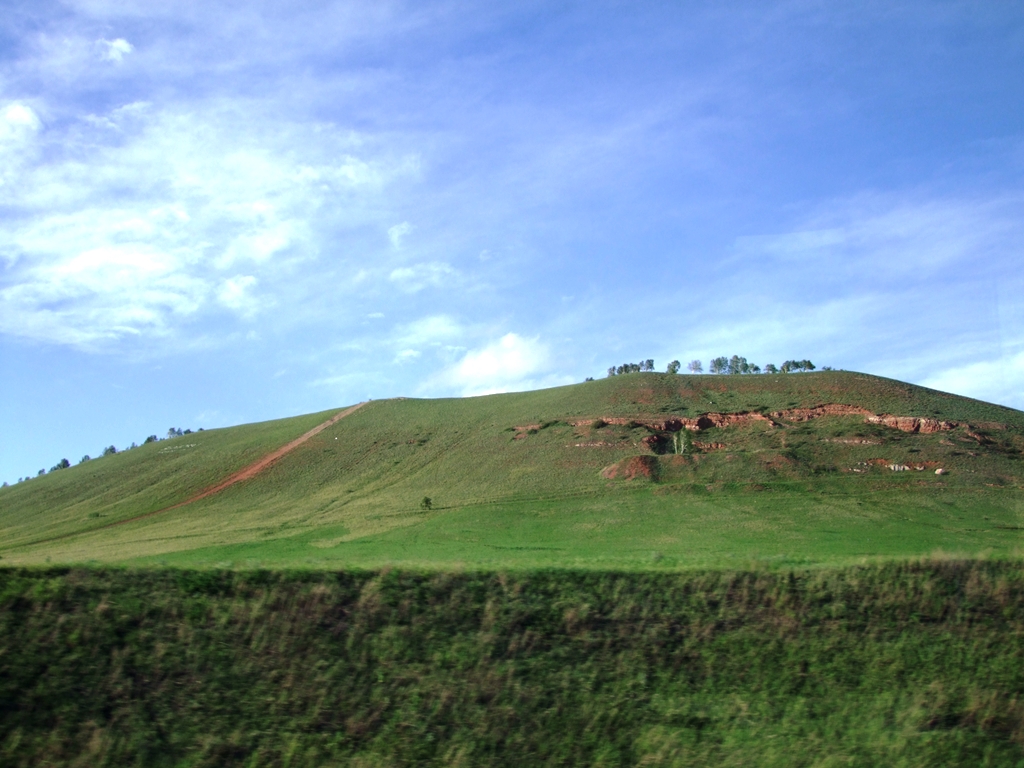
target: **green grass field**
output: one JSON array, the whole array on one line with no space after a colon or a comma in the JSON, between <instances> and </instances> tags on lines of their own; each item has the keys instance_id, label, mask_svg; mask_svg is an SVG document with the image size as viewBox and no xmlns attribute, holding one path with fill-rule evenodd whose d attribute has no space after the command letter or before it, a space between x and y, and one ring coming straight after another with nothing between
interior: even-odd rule
<instances>
[{"instance_id":1,"label":"green grass field","mask_svg":"<svg viewBox=\"0 0 1024 768\"><path fill-rule=\"evenodd\" d=\"M825 373L746 377L637 374L536 392L450 400L395 399L371 403L325 430L257 476L203 500L134 521L185 499L327 419L335 412L199 433L147 445L26 482L0 491L0 556L5 564L86 563L254 567L598 568L657 569L764 563L839 564L879 557L915 557L937 551L1015 557L1022 549L1024 413L862 374ZM852 406L877 414L942 419L959 426L928 434L904 432L855 414L829 415L801 421L790 412L830 404ZM703 428L692 433L697 450L677 455L674 432L657 427L668 420L710 413L765 415L780 411L791 415ZM434 502L429 512L419 507L424 495ZM627 480L634 464L645 471Z\"/></svg>"}]
</instances>

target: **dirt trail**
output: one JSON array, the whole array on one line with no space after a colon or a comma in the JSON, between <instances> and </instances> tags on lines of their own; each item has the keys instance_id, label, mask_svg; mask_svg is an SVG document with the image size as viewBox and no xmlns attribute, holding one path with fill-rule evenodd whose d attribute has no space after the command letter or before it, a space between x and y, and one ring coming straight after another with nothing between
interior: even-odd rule
<instances>
[{"instance_id":1,"label":"dirt trail","mask_svg":"<svg viewBox=\"0 0 1024 768\"><path fill-rule=\"evenodd\" d=\"M271 464L338 421L352 413L367 403L363 402L344 410L273 452L231 475L220 483L200 492L186 500L172 506L138 517L112 524L118 525L189 504L220 492L239 482L252 478Z\"/></svg>"},{"instance_id":2,"label":"dirt trail","mask_svg":"<svg viewBox=\"0 0 1024 768\"><path fill-rule=\"evenodd\" d=\"M236 472L217 484L201 491L181 502L147 513L111 523L84 531L80 531L33 542L32 546L74 536L82 535L144 519L176 509L216 494L237 483L252 478L276 461L313 437L365 405L367 401L363 401L342 411L278 449Z\"/></svg>"}]
</instances>

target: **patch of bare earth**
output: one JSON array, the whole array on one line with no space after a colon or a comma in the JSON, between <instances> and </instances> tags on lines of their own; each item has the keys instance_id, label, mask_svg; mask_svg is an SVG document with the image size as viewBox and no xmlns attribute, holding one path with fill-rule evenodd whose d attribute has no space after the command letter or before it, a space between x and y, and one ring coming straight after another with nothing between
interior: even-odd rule
<instances>
[{"instance_id":1,"label":"patch of bare earth","mask_svg":"<svg viewBox=\"0 0 1024 768\"><path fill-rule=\"evenodd\" d=\"M639 478L651 479L657 476L658 460L653 456L645 455L631 457L605 468L601 472L602 477L609 479L620 479L631 480Z\"/></svg>"}]
</instances>

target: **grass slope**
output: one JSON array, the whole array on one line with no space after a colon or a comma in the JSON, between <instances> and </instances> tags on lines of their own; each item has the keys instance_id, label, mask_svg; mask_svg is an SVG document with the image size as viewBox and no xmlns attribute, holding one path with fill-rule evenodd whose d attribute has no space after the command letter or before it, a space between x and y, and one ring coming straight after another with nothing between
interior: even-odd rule
<instances>
[{"instance_id":1,"label":"grass slope","mask_svg":"<svg viewBox=\"0 0 1024 768\"><path fill-rule=\"evenodd\" d=\"M1016 555L1021 551L1024 413L873 376L843 372L748 377L635 374L549 390L463 399L377 401L330 427L254 478L194 504L115 527L102 527L174 504L328 418L334 412L184 436L38 478L0 492L0 556L10 564L95 561L140 564L331 567L401 565L432 568L481 567L685 568L748 563L838 563L866 557L916 556L935 550ZM672 455L672 433L656 426L670 417L692 418L708 413L767 413L831 404L854 406L879 414L941 419L960 426L931 434L907 433L854 415L745 421L741 424L703 429L693 435L705 449L688 455ZM434 499L433 511L418 509L423 495ZM893 473L891 464L926 468Z\"/></svg>"},{"instance_id":2,"label":"grass slope","mask_svg":"<svg viewBox=\"0 0 1024 768\"><path fill-rule=\"evenodd\" d=\"M919 563L788 572L595 573L563 570L514 574L264 572L73 570L0 571L0 763L12 767L44 765L89 766L677 766L702 765L825 766L1021 765L1024 761L1024 658L1024 569L1019 562Z\"/></svg>"}]
</instances>

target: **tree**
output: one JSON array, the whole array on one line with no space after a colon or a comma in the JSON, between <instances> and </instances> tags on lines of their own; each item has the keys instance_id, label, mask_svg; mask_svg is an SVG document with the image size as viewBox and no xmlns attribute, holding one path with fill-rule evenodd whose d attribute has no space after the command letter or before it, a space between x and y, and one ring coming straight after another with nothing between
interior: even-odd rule
<instances>
[{"instance_id":1,"label":"tree","mask_svg":"<svg viewBox=\"0 0 1024 768\"><path fill-rule=\"evenodd\" d=\"M613 366L608 368L607 374L609 377L617 375L615 366Z\"/></svg>"},{"instance_id":2,"label":"tree","mask_svg":"<svg viewBox=\"0 0 1024 768\"><path fill-rule=\"evenodd\" d=\"M154 434L149 436L145 439L144 444L147 444L158 441L158 437Z\"/></svg>"},{"instance_id":3,"label":"tree","mask_svg":"<svg viewBox=\"0 0 1024 768\"><path fill-rule=\"evenodd\" d=\"M82 464L91 460L91 457L87 454L80 459L79 464Z\"/></svg>"},{"instance_id":4,"label":"tree","mask_svg":"<svg viewBox=\"0 0 1024 768\"><path fill-rule=\"evenodd\" d=\"M183 435L182 429L173 427L168 429L167 435L168 439L181 436Z\"/></svg>"},{"instance_id":5,"label":"tree","mask_svg":"<svg viewBox=\"0 0 1024 768\"><path fill-rule=\"evenodd\" d=\"M667 369L667 373L672 374L678 374L681 367L681 363L677 360L673 360L668 364Z\"/></svg>"},{"instance_id":6,"label":"tree","mask_svg":"<svg viewBox=\"0 0 1024 768\"><path fill-rule=\"evenodd\" d=\"M424 496L420 503L421 510L426 511L430 511L432 508L432 500L429 496Z\"/></svg>"},{"instance_id":7,"label":"tree","mask_svg":"<svg viewBox=\"0 0 1024 768\"><path fill-rule=\"evenodd\" d=\"M733 355L728 362L728 373L733 375L744 374L749 372L750 367L745 357L741 357L737 355Z\"/></svg>"},{"instance_id":8,"label":"tree","mask_svg":"<svg viewBox=\"0 0 1024 768\"><path fill-rule=\"evenodd\" d=\"M691 433L689 429L684 427L676 432L673 437L673 443L676 454L691 454L696 452Z\"/></svg>"},{"instance_id":9,"label":"tree","mask_svg":"<svg viewBox=\"0 0 1024 768\"><path fill-rule=\"evenodd\" d=\"M111 445L103 449L103 456L105 456L117 454L118 451L114 445Z\"/></svg>"},{"instance_id":10,"label":"tree","mask_svg":"<svg viewBox=\"0 0 1024 768\"><path fill-rule=\"evenodd\" d=\"M687 366L688 370L693 374L698 374L703 372L702 361L696 359L689 362Z\"/></svg>"},{"instance_id":11,"label":"tree","mask_svg":"<svg viewBox=\"0 0 1024 768\"><path fill-rule=\"evenodd\" d=\"M805 359L805 360L800 361L799 366L800 364L801 370L810 371L815 370L815 365L810 361Z\"/></svg>"},{"instance_id":12,"label":"tree","mask_svg":"<svg viewBox=\"0 0 1024 768\"><path fill-rule=\"evenodd\" d=\"M641 369L642 371L653 372L655 367L653 359L646 359L642 365Z\"/></svg>"},{"instance_id":13,"label":"tree","mask_svg":"<svg viewBox=\"0 0 1024 768\"><path fill-rule=\"evenodd\" d=\"M764 372L767 374L776 374L780 371L774 364L770 363L765 366Z\"/></svg>"},{"instance_id":14,"label":"tree","mask_svg":"<svg viewBox=\"0 0 1024 768\"><path fill-rule=\"evenodd\" d=\"M729 361L725 356L712 359L710 366L710 372L713 374L720 374L725 373L728 369Z\"/></svg>"},{"instance_id":15,"label":"tree","mask_svg":"<svg viewBox=\"0 0 1024 768\"><path fill-rule=\"evenodd\" d=\"M37 473L37 477L42 476L46 474L46 470L44 469L40 469Z\"/></svg>"},{"instance_id":16,"label":"tree","mask_svg":"<svg viewBox=\"0 0 1024 768\"><path fill-rule=\"evenodd\" d=\"M69 462L66 458L62 458L55 466L51 468L50 472L56 471L67 468L71 466Z\"/></svg>"}]
</instances>

